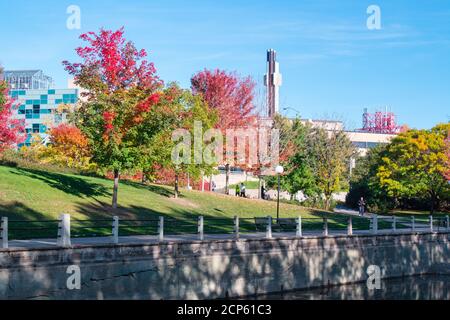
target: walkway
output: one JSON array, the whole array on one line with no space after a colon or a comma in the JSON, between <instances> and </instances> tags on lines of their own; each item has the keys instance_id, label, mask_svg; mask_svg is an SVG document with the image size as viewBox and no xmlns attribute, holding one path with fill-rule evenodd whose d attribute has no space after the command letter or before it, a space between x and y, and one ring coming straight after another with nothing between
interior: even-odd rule
<instances>
[{"instance_id":1,"label":"walkway","mask_svg":"<svg viewBox=\"0 0 450 320\"><path fill-rule=\"evenodd\" d=\"M9 249L26 249L57 248L56 239L35 239L31 240L9 240ZM82 246L113 245L112 237L96 237L94 238L71 238L72 247ZM131 236L119 237L119 244L157 244L159 241L157 236ZM166 235L163 242L185 242L198 241L198 235L194 234L186 234L182 235ZM235 239L234 234L214 234L216 235L204 234L204 241L229 240ZM257 233L248 233L240 234L240 239L266 239L266 232L259 232ZM411 229L398 229L394 232L392 229L378 230L378 235L389 234L406 234L411 233ZM295 232L272 232L272 238L296 238ZM319 237L323 236L323 231L304 231L302 236L306 238L313 237ZM348 235L346 230L329 230L328 237ZM353 235L373 235L371 230L354 230ZM425 233L429 232L429 228L416 228L416 233Z\"/></svg>"}]
</instances>

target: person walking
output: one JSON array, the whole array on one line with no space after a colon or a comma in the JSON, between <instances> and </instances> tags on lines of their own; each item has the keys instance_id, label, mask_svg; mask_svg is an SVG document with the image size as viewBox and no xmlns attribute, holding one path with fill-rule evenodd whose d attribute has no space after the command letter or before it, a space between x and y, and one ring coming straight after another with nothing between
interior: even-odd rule
<instances>
[{"instance_id":1,"label":"person walking","mask_svg":"<svg viewBox=\"0 0 450 320\"><path fill-rule=\"evenodd\" d=\"M245 199L246 195L246 188L244 184L245 183L241 183L240 189L241 193L241 197L244 197Z\"/></svg>"},{"instance_id":2,"label":"person walking","mask_svg":"<svg viewBox=\"0 0 450 320\"><path fill-rule=\"evenodd\" d=\"M240 196L240 188L239 184L236 184L235 190L235 194L236 196Z\"/></svg>"},{"instance_id":3,"label":"person walking","mask_svg":"<svg viewBox=\"0 0 450 320\"><path fill-rule=\"evenodd\" d=\"M359 209L359 215L362 216L364 215L365 211L366 202L365 202L363 197L361 197L358 203Z\"/></svg>"},{"instance_id":4,"label":"person walking","mask_svg":"<svg viewBox=\"0 0 450 320\"><path fill-rule=\"evenodd\" d=\"M261 189L261 199L265 200L266 199L266 195L265 192L266 192L264 187L262 184Z\"/></svg>"}]
</instances>

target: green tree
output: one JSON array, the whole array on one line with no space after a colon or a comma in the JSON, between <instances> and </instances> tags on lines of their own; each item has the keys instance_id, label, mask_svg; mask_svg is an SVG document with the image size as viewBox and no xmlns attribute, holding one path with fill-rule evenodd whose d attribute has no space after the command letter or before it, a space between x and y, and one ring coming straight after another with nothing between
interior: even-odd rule
<instances>
[{"instance_id":1,"label":"green tree","mask_svg":"<svg viewBox=\"0 0 450 320\"><path fill-rule=\"evenodd\" d=\"M303 125L299 119L289 120L279 115L275 117L274 126L280 133L280 161L285 170L285 174L281 177L280 181L282 189L287 191L291 194L291 198L300 191L307 196L315 196L318 191L315 179L312 170L312 158L309 152L307 143L309 135L311 131L309 127ZM277 182L276 177L271 177L268 182L269 186L276 186Z\"/></svg>"},{"instance_id":2,"label":"green tree","mask_svg":"<svg viewBox=\"0 0 450 320\"><path fill-rule=\"evenodd\" d=\"M346 204L351 207L356 208L361 197L364 198L368 208L372 212L386 212L395 208L397 201L395 198L388 196L381 185L379 180L377 177L377 171L384 153L386 149L386 145L381 144L369 150L366 156L361 156L356 159L356 166L352 172L350 180L350 189L346 199Z\"/></svg>"},{"instance_id":3,"label":"green tree","mask_svg":"<svg viewBox=\"0 0 450 320\"><path fill-rule=\"evenodd\" d=\"M162 98L165 109L170 111L173 115L174 121L156 136L152 148L152 152L147 153L152 156L147 159L147 165L154 168L155 163L160 169L162 167L173 171L175 180L174 185L175 197L179 196L179 179L181 174L185 173L189 174L191 178L195 179L204 174L211 174L216 164L202 161L195 161L194 127L196 122L200 125L203 132L214 127L217 121L217 112L209 108L201 95L194 95L190 90L182 89L175 83L171 83L164 91ZM181 132L188 135L187 148L183 148L177 149L178 139L173 139L172 135L176 129L181 129ZM204 146L203 137L201 136L196 138L197 147L201 152ZM182 160L178 163L175 158Z\"/></svg>"},{"instance_id":4,"label":"green tree","mask_svg":"<svg viewBox=\"0 0 450 320\"><path fill-rule=\"evenodd\" d=\"M394 139L387 147L377 171L377 176L381 185L385 190L388 196L393 197L402 197L406 198L427 196L432 214L439 205L441 200L448 200L450 191L448 182L444 175L448 170L448 144L446 144L447 135L450 129L450 124L441 124L430 130L410 130L401 134Z\"/></svg>"},{"instance_id":5,"label":"green tree","mask_svg":"<svg viewBox=\"0 0 450 320\"><path fill-rule=\"evenodd\" d=\"M348 185L350 159L356 155L356 150L344 131L339 130L333 131L327 131L323 129L313 128L308 137L308 149L313 159L311 162L313 167L312 169L315 177L317 187L320 191L320 194L324 196L325 200L325 209L329 210L331 205L332 195L336 192L341 190Z\"/></svg>"}]
</instances>

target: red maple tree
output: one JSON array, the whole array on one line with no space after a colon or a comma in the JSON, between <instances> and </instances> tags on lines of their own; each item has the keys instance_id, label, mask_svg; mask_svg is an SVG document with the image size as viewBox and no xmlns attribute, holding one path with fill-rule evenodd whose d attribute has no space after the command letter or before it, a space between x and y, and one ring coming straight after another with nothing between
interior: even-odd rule
<instances>
[{"instance_id":1,"label":"red maple tree","mask_svg":"<svg viewBox=\"0 0 450 320\"><path fill-rule=\"evenodd\" d=\"M88 44L75 50L82 62L71 63L67 61L62 61L65 68L75 79L76 84L87 90L86 99L77 111L77 125L87 138L91 147L93 160L99 167L114 171L113 208L117 208L117 198L120 173L129 170L135 170L143 161L143 151L150 143L153 136L157 134L163 124L155 115L160 111L155 108L159 100L159 95L157 91L161 89L163 84L157 75L153 64L145 59L147 55L146 50L138 50L133 43L124 39L124 28L115 31L101 29L99 33L89 32L84 34L79 37Z\"/></svg>"},{"instance_id":2,"label":"red maple tree","mask_svg":"<svg viewBox=\"0 0 450 320\"><path fill-rule=\"evenodd\" d=\"M2 154L5 150L10 148L25 141L26 137L24 130L24 121L17 119L13 119L13 114L17 109L17 105L15 104L13 99L8 96L8 87L6 82L2 81L0 83L0 154Z\"/></svg>"},{"instance_id":3,"label":"red maple tree","mask_svg":"<svg viewBox=\"0 0 450 320\"><path fill-rule=\"evenodd\" d=\"M122 90L126 90L134 87L151 91L159 89L163 82L156 76L156 69L153 63L146 60L147 53L144 49L138 50L132 42L127 42L124 36L124 29L123 27L116 31L101 29L99 33L89 32L81 35L80 38L89 44L84 47L78 47L76 50L77 55L84 60L82 63L71 63L67 61L62 61L65 68L70 74L75 76L75 82L90 91L86 95L95 95L100 93L109 94Z\"/></svg>"},{"instance_id":4,"label":"red maple tree","mask_svg":"<svg viewBox=\"0 0 450 320\"><path fill-rule=\"evenodd\" d=\"M214 108L218 111L219 119L217 127L222 130L247 127L252 124L255 118L254 111L255 107L253 103L255 84L251 77L241 78L235 73L229 73L225 71L217 69L213 71L205 69L192 77L191 82L191 87L194 94L201 94L210 108Z\"/></svg>"},{"instance_id":5,"label":"red maple tree","mask_svg":"<svg viewBox=\"0 0 450 320\"><path fill-rule=\"evenodd\" d=\"M194 94L201 94L210 108L217 110L219 119L216 128L221 130L224 135L228 129L237 129L252 128L256 129L256 120L254 100L254 90L256 85L251 77L242 78L235 73L217 69L212 71L205 69L192 77L191 82L191 87ZM226 154L226 146L224 143L224 161L221 165L225 165L226 175L226 180L225 193L229 195L229 182L230 168L231 164ZM238 165L235 160L233 165L242 167L247 169L248 165L240 163ZM236 158L236 150L234 150L233 158ZM248 156L248 148L246 148L246 153ZM254 143L253 140L248 143Z\"/></svg>"}]
</instances>

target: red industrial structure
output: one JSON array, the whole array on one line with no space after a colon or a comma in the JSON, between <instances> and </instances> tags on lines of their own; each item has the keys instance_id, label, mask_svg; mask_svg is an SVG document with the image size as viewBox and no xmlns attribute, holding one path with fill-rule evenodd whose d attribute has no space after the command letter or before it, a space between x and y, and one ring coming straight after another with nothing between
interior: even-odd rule
<instances>
[{"instance_id":1,"label":"red industrial structure","mask_svg":"<svg viewBox=\"0 0 450 320\"><path fill-rule=\"evenodd\" d=\"M400 132L400 128L396 123L396 118L394 113L386 111L378 111L374 113L369 113L366 107L363 116L363 128L360 130L363 132L377 133L388 134L396 134Z\"/></svg>"}]
</instances>

